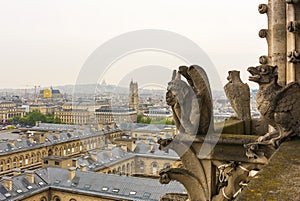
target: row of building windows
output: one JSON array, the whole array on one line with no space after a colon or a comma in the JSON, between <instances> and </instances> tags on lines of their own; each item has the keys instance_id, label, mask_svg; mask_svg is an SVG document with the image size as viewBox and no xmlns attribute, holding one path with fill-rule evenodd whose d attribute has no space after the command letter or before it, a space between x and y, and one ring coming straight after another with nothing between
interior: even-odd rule
<instances>
[{"instance_id":1,"label":"row of building windows","mask_svg":"<svg viewBox=\"0 0 300 201\"><path fill-rule=\"evenodd\" d=\"M37 151L30 153L26 154L22 154L22 152L20 152L18 156L12 157L10 157L6 159L0 159L0 173L10 170L14 168L19 168L31 165L35 165L43 161L41 161L44 157L53 155L62 157L63 156L68 156L80 153L80 152L85 151L91 150L103 147L104 145L104 139L103 137L99 137L97 138L91 139L80 142L70 144L62 146L55 146L53 149L49 148L48 151L42 150L44 151L38 150Z\"/></svg>"},{"instance_id":2,"label":"row of building windows","mask_svg":"<svg viewBox=\"0 0 300 201\"><path fill-rule=\"evenodd\" d=\"M108 171L107 173L109 174L126 175L130 175L136 173L144 174L146 173L145 170L146 169L145 162L141 160L141 161L138 162L138 166L136 170L135 167L135 165L133 161L130 163L124 164L121 166L119 166ZM158 163L154 161L154 162L151 163L151 172L149 172L149 174L156 175L158 175L159 168ZM171 167L170 163L165 163L163 166L163 168L167 168ZM135 172L136 171L138 172Z\"/></svg>"}]
</instances>

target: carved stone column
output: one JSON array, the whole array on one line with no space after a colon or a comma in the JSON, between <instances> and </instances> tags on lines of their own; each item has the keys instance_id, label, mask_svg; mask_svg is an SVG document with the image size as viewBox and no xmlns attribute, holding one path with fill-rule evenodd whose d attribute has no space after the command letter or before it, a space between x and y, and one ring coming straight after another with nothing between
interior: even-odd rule
<instances>
[{"instance_id":1,"label":"carved stone column","mask_svg":"<svg viewBox=\"0 0 300 201\"><path fill-rule=\"evenodd\" d=\"M258 9L261 14L267 14L268 18L268 29L261 29L259 32L259 36L262 38L266 38L268 45L268 55L261 56L259 60L261 64L267 64L275 66L278 66L278 74L279 78L278 83L281 85L285 85L288 83L295 81L300 81L300 22L300 0L269 0L267 4L260 4Z\"/></svg>"},{"instance_id":2,"label":"carved stone column","mask_svg":"<svg viewBox=\"0 0 300 201\"><path fill-rule=\"evenodd\" d=\"M260 4L258 9L261 14L268 14L268 29L263 29L259 32L259 36L267 39L268 45L268 56L264 56L260 58L260 63L263 64L277 65L279 73L279 84L284 85L286 84L286 60L287 62L286 55L286 36L287 38L286 29L286 4L285 0L269 0L268 5L264 4Z\"/></svg>"},{"instance_id":3,"label":"carved stone column","mask_svg":"<svg viewBox=\"0 0 300 201\"><path fill-rule=\"evenodd\" d=\"M299 36L300 32L299 29L300 8L300 4L298 0L287 0L287 61L288 59L287 66L287 83L295 81L300 81L300 68L299 70L300 65L299 60L300 62L300 45Z\"/></svg>"}]
</instances>

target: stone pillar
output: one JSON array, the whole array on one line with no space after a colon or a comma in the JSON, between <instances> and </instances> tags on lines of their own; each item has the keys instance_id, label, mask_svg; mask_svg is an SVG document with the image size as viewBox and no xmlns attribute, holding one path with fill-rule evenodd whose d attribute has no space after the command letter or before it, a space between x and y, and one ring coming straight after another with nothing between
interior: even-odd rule
<instances>
[{"instance_id":1,"label":"stone pillar","mask_svg":"<svg viewBox=\"0 0 300 201\"><path fill-rule=\"evenodd\" d=\"M272 24L269 24L272 30L272 48L271 52L272 60L272 65L277 65L278 67L278 76L279 74L278 82L281 86L286 84L286 53L287 47L286 42L287 38L286 29L286 4L285 0L273 0L271 4L272 13L272 17L271 20Z\"/></svg>"},{"instance_id":2,"label":"stone pillar","mask_svg":"<svg viewBox=\"0 0 300 201\"><path fill-rule=\"evenodd\" d=\"M287 17L286 21L287 25L287 83L295 81L300 81L300 62L299 64L300 56L300 40L299 42L300 36L299 26L300 18L300 5L299 0L288 0L286 1L287 5Z\"/></svg>"},{"instance_id":3,"label":"stone pillar","mask_svg":"<svg viewBox=\"0 0 300 201\"><path fill-rule=\"evenodd\" d=\"M268 45L268 56L261 56L259 60L261 64L277 65L278 67L279 84L282 85L295 81L300 81L300 13L300 0L269 0L267 5L265 4L260 4L258 9L261 14L268 14L268 29L264 29L260 30L259 35L262 38L266 38Z\"/></svg>"},{"instance_id":4,"label":"stone pillar","mask_svg":"<svg viewBox=\"0 0 300 201\"><path fill-rule=\"evenodd\" d=\"M264 29L260 30L259 35L262 38L266 38L268 43L268 56L264 56L260 57L260 63L263 64L276 65L278 66L279 80L278 80L280 85L286 85L286 60L287 62L286 51L287 47L286 42L287 38L286 29L286 4L285 0L269 0L268 5L264 4L260 4L258 9L261 14L268 14L268 29Z\"/></svg>"}]
</instances>

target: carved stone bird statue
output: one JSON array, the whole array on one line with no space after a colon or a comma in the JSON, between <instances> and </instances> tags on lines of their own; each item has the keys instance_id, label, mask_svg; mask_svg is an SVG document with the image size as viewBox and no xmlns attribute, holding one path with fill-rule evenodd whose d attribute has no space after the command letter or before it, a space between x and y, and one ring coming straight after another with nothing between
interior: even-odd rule
<instances>
[{"instance_id":1,"label":"carved stone bird statue","mask_svg":"<svg viewBox=\"0 0 300 201\"><path fill-rule=\"evenodd\" d=\"M242 120L249 120L251 119L250 108L250 91L249 87L247 83L243 83L241 79L240 78L240 71L237 71L233 70L235 71L230 71L228 72L229 74L227 78L228 82L224 87L225 92L227 97L229 100L231 105L235 112L235 116L232 118L236 118Z\"/></svg>"},{"instance_id":2,"label":"carved stone bird statue","mask_svg":"<svg viewBox=\"0 0 300 201\"><path fill-rule=\"evenodd\" d=\"M258 139L256 143L257 145L264 144L270 144L277 148L281 142L287 139L300 136L300 86L299 82L293 82L283 87L277 84L278 79L277 66L274 67L269 65L261 65L256 67L249 67L248 71L253 75L249 77L249 80L255 82L259 84L259 91L257 92L256 99L258 109L262 116L268 124L274 127L275 131L266 134Z\"/></svg>"}]
</instances>

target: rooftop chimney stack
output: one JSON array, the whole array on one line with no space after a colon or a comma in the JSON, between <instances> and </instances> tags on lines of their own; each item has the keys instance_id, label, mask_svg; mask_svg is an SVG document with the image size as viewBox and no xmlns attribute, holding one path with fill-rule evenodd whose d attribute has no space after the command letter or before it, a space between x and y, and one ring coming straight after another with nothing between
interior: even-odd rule
<instances>
[{"instance_id":1,"label":"rooftop chimney stack","mask_svg":"<svg viewBox=\"0 0 300 201\"><path fill-rule=\"evenodd\" d=\"M10 191L12 191L12 178L10 177L4 176L3 179L3 184L6 189Z\"/></svg>"},{"instance_id":2,"label":"rooftop chimney stack","mask_svg":"<svg viewBox=\"0 0 300 201\"><path fill-rule=\"evenodd\" d=\"M76 172L76 168L74 167L72 167L68 169L69 171L69 180L73 180L74 176L75 178Z\"/></svg>"},{"instance_id":3,"label":"rooftop chimney stack","mask_svg":"<svg viewBox=\"0 0 300 201\"><path fill-rule=\"evenodd\" d=\"M11 170L13 171L13 176L20 175L21 173L21 169L19 168L15 168Z\"/></svg>"},{"instance_id":4,"label":"rooftop chimney stack","mask_svg":"<svg viewBox=\"0 0 300 201\"><path fill-rule=\"evenodd\" d=\"M34 171L26 170L25 172L25 176L29 183L33 184L34 182Z\"/></svg>"},{"instance_id":5,"label":"rooftop chimney stack","mask_svg":"<svg viewBox=\"0 0 300 201\"><path fill-rule=\"evenodd\" d=\"M86 171L87 169L87 168L86 164L80 164L80 167L81 171Z\"/></svg>"}]
</instances>

